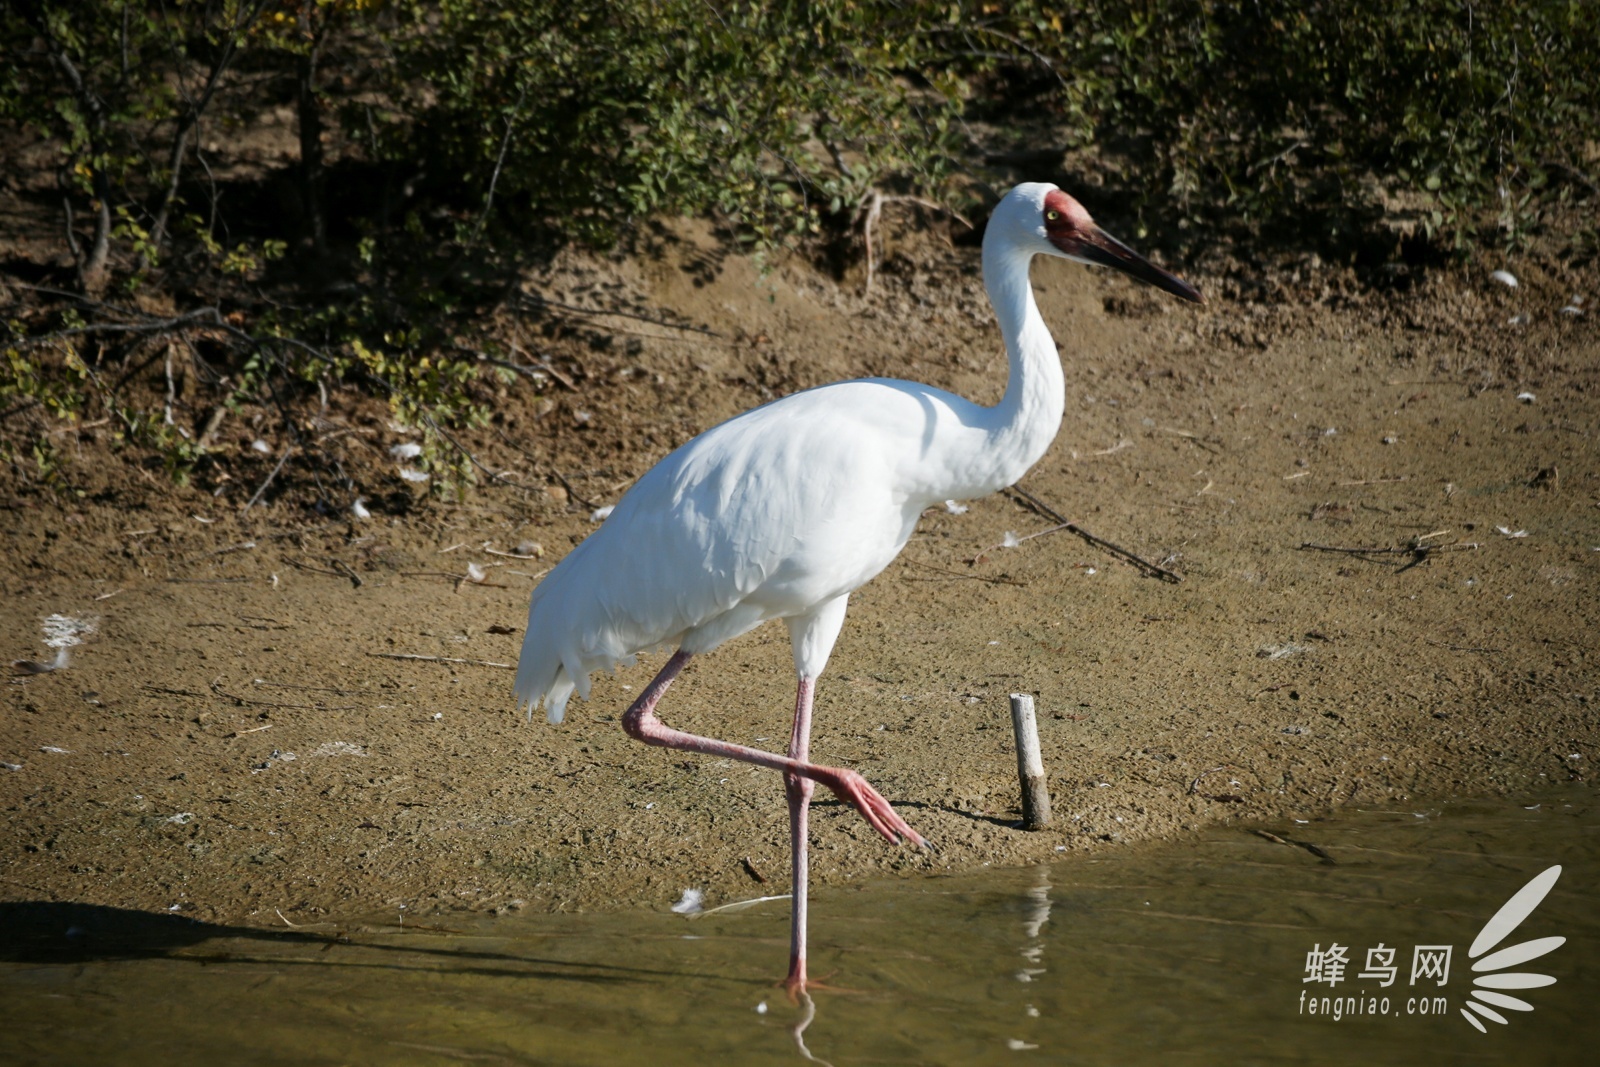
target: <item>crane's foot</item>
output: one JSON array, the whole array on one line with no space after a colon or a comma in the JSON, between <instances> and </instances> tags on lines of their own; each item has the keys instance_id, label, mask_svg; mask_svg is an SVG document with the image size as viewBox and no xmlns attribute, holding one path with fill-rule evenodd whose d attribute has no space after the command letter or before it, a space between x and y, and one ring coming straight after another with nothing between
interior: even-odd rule
<instances>
[{"instance_id":1,"label":"crane's foot","mask_svg":"<svg viewBox=\"0 0 1600 1067\"><path fill-rule=\"evenodd\" d=\"M784 989L791 1004L799 1004L804 996L814 992L823 992L852 994L864 992L862 990L828 984L827 979L837 972L832 972L817 979L806 978L803 974L797 979L792 971L790 976L777 984Z\"/></svg>"},{"instance_id":2,"label":"crane's foot","mask_svg":"<svg viewBox=\"0 0 1600 1067\"><path fill-rule=\"evenodd\" d=\"M870 825L894 845L905 839L924 849L931 848L930 844L897 814L889 803L859 773L849 769L819 768L824 773L817 776L817 780L831 789L839 799L853 805Z\"/></svg>"}]
</instances>

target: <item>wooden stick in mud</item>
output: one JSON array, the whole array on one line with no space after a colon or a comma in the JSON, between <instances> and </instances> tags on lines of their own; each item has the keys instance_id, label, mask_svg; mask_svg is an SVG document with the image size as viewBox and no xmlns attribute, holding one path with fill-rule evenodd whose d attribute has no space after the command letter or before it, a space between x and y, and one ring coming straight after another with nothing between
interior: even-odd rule
<instances>
[{"instance_id":1,"label":"wooden stick in mud","mask_svg":"<svg viewBox=\"0 0 1600 1067\"><path fill-rule=\"evenodd\" d=\"M1045 827L1050 822L1050 801L1042 761L1033 697L1025 694L1010 694L1010 708L1016 744L1019 778L1021 786L1024 829L1035 830Z\"/></svg>"}]
</instances>

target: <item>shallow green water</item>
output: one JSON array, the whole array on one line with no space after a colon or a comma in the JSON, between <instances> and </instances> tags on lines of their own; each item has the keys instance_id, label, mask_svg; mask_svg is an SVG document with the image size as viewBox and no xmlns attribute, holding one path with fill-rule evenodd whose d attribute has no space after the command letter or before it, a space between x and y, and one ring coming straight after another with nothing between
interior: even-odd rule
<instances>
[{"instance_id":1,"label":"shallow green water","mask_svg":"<svg viewBox=\"0 0 1600 1067\"><path fill-rule=\"evenodd\" d=\"M1405 811L1344 813L1336 820L1272 829L1327 854L1229 829L1193 841L1028 869L889 881L814 894L812 972L839 987L794 1007L772 983L786 963L786 901L689 919L669 913L452 919L451 928L353 932L350 942L329 944L324 931L249 932L130 913L39 904L0 904L0 1059L13 1064L805 1064L807 1055L834 1064L1594 1063L1600 1030L1600 812L1587 789L1546 794L1538 807L1467 801ZM1473 979L1468 950L1489 918L1528 881L1556 863L1564 868L1549 896L1498 947L1555 935L1568 939L1556 951L1507 969L1555 976L1553 986L1503 990L1533 1006L1479 1032L1461 1016ZM1308 953L1344 946L1350 964L1338 985L1308 980ZM1447 976L1410 979L1415 947L1451 946ZM1393 985L1357 977L1378 945L1395 949ZM1305 1002L1324 997L1367 1010L1311 1016ZM1371 1001L1387 996L1389 1014L1371 1014Z\"/></svg>"}]
</instances>

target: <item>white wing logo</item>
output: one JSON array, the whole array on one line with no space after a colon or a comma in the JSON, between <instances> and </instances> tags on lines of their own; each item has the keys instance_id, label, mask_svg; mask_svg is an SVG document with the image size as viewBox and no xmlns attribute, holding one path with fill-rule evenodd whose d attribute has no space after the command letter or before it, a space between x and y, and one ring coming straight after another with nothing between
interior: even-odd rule
<instances>
[{"instance_id":1,"label":"white wing logo","mask_svg":"<svg viewBox=\"0 0 1600 1067\"><path fill-rule=\"evenodd\" d=\"M1537 875L1508 900L1485 925L1469 949L1469 958L1475 961L1472 965L1474 988L1460 1014L1483 1034L1489 1032L1479 1017L1504 1025L1509 1021L1497 1008L1518 1011L1532 1011L1534 1005L1499 990L1522 990L1553 985L1557 979L1549 975L1526 972L1497 973L1542 956L1564 945L1566 938L1557 936L1534 939L1491 952L1523 922L1543 900L1559 878L1562 868L1557 864Z\"/></svg>"}]
</instances>

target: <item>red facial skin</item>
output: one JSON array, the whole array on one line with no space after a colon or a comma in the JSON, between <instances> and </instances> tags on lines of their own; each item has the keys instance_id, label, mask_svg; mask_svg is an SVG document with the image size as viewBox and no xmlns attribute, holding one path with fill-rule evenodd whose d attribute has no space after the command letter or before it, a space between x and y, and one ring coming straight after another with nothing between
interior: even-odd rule
<instances>
[{"instance_id":1,"label":"red facial skin","mask_svg":"<svg viewBox=\"0 0 1600 1067\"><path fill-rule=\"evenodd\" d=\"M1110 267L1186 300L1203 304L1201 294L1193 286L1147 260L1098 227L1081 204L1059 189L1046 194L1043 207L1043 222L1047 238L1062 253L1077 259Z\"/></svg>"},{"instance_id":2,"label":"red facial skin","mask_svg":"<svg viewBox=\"0 0 1600 1067\"><path fill-rule=\"evenodd\" d=\"M1044 203L1044 215L1046 232L1052 242L1065 251L1069 251L1068 245L1077 245L1082 243L1086 234L1097 229L1090 215L1079 202L1058 189L1047 193Z\"/></svg>"}]
</instances>

